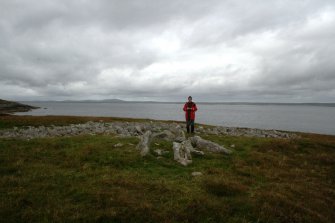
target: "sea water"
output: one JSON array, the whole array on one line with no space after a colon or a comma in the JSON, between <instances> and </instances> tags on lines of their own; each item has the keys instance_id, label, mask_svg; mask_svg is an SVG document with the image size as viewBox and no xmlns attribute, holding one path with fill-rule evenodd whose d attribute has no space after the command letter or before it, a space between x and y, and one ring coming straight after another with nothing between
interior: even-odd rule
<instances>
[{"instance_id":1,"label":"sea water","mask_svg":"<svg viewBox=\"0 0 335 223\"><path fill-rule=\"evenodd\" d=\"M334 104L326 105L286 104L233 104L197 103L198 110L196 113L196 123L235 127L243 127L267 129L271 129L328 134L335 135L335 108ZM93 116L125 117L134 118L144 118L162 120L169 120L184 121L183 103L164 103L142 102L117 102L113 103L91 102L23 102L27 104L40 107L41 108L23 113L15 113L21 115L60 115Z\"/></svg>"}]
</instances>

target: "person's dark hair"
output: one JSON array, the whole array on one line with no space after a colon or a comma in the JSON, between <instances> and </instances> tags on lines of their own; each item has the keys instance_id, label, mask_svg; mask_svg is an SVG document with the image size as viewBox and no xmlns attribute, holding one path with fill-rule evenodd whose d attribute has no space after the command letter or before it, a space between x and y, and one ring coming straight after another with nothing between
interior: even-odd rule
<instances>
[{"instance_id":1,"label":"person's dark hair","mask_svg":"<svg viewBox=\"0 0 335 223\"><path fill-rule=\"evenodd\" d=\"M192 100L192 96L189 96L188 99L190 99L191 98Z\"/></svg>"}]
</instances>

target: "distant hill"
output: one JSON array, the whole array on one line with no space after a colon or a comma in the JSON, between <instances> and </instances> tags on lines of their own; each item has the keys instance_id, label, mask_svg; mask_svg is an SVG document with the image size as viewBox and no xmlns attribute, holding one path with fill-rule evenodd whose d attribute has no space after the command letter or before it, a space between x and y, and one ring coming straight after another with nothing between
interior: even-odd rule
<instances>
[{"instance_id":1,"label":"distant hill","mask_svg":"<svg viewBox=\"0 0 335 223\"><path fill-rule=\"evenodd\" d=\"M60 102L75 102L90 103L102 103L107 102L105 103L116 102L126 102L126 101L118 99L106 99L102 100L65 100Z\"/></svg>"},{"instance_id":2,"label":"distant hill","mask_svg":"<svg viewBox=\"0 0 335 223\"><path fill-rule=\"evenodd\" d=\"M0 114L4 114L18 112L25 112L29 111L33 109L37 109L39 107L36 107L19 103L18 102L8 101L0 99Z\"/></svg>"}]
</instances>

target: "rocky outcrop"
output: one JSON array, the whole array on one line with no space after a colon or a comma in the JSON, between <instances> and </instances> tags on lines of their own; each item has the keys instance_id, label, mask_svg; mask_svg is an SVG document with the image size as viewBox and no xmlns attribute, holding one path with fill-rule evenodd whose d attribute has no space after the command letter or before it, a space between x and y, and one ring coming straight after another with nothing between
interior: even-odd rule
<instances>
[{"instance_id":1,"label":"rocky outcrop","mask_svg":"<svg viewBox=\"0 0 335 223\"><path fill-rule=\"evenodd\" d=\"M17 112L25 112L35 109L39 107L36 107L19 103L10 101L8 101L0 99L0 114L5 114Z\"/></svg>"},{"instance_id":2,"label":"rocky outcrop","mask_svg":"<svg viewBox=\"0 0 335 223\"><path fill-rule=\"evenodd\" d=\"M186 140L185 134L182 126L178 123L173 122L169 123L163 122L155 122L151 121L145 122L122 122L118 121L105 123L106 122L90 122L92 121L82 124L73 124L66 126L42 126L36 127L28 126L19 128L15 127L11 129L6 129L0 130L0 138L9 138L13 137L18 138L38 138L47 137L70 136L89 134L93 135L98 134L116 134L122 137L131 136L142 136L146 131L150 130L155 137L161 138L170 141L172 140L180 143ZM280 138L294 138L298 136L296 134L274 130L266 130L228 127L222 127L218 126L214 127L208 127L198 126L195 131L204 135L223 135L236 136Z\"/></svg>"}]
</instances>

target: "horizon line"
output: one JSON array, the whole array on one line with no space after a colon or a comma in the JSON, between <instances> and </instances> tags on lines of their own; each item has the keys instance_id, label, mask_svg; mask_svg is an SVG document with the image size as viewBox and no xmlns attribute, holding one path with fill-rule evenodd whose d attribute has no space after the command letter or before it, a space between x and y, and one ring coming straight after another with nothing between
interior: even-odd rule
<instances>
[{"instance_id":1,"label":"horizon line","mask_svg":"<svg viewBox=\"0 0 335 223\"><path fill-rule=\"evenodd\" d=\"M83 99L85 100L19 100L17 101L24 102L107 102L105 103L112 102L129 102L142 103L140 102L147 103L185 103L185 101L164 101L144 100L132 100L112 99L100 99L102 100L88 99L89 100ZM220 103L229 104L335 104L335 102L271 102L245 101L194 101L195 103L210 104L216 104Z\"/></svg>"}]
</instances>

